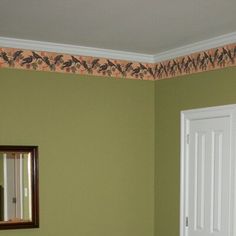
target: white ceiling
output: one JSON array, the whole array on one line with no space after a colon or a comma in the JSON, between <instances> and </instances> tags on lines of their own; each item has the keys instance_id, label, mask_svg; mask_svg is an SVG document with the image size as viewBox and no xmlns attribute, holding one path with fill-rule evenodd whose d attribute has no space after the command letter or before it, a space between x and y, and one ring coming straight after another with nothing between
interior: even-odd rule
<instances>
[{"instance_id":1,"label":"white ceiling","mask_svg":"<svg viewBox=\"0 0 236 236\"><path fill-rule=\"evenodd\" d=\"M125 0L50 0L0 0L0 36L67 44L140 53L147 54L156 54L200 41L236 31L236 0Z\"/></svg>"}]
</instances>

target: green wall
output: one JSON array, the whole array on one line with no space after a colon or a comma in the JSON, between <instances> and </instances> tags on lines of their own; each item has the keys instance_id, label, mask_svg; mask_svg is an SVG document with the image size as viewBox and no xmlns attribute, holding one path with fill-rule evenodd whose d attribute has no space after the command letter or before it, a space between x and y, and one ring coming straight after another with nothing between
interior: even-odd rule
<instances>
[{"instance_id":1,"label":"green wall","mask_svg":"<svg viewBox=\"0 0 236 236\"><path fill-rule=\"evenodd\" d=\"M0 69L0 105L1 109L0 124L0 144L31 145L39 145L40 195L40 229L35 229L0 231L0 236L95 236L150 236L154 234L154 111L154 82L129 80L120 80L64 74L4 69Z\"/></svg>"},{"instance_id":2,"label":"green wall","mask_svg":"<svg viewBox=\"0 0 236 236\"><path fill-rule=\"evenodd\" d=\"M0 144L39 145L40 157L40 229L0 231L0 236L48 236L61 235L106 236L179 236L179 227L180 131L180 110L236 103L236 67L220 70L153 82L147 81L120 80L53 73L0 69L0 104L2 109L0 119Z\"/></svg>"},{"instance_id":3,"label":"green wall","mask_svg":"<svg viewBox=\"0 0 236 236\"><path fill-rule=\"evenodd\" d=\"M180 162L180 111L183 110L204 107L236 103L236 68L228 68L210 72L206 72L167 80L157 81L155 85L155 157L156 155L155 164L155 236L179 236L179 216Z\"/></svg>"}]
</instances>

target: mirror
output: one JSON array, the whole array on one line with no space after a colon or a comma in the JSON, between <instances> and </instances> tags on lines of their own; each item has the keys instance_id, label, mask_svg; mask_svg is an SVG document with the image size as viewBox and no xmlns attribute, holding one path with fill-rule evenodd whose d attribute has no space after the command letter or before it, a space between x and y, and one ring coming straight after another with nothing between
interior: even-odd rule
<instances>
[{"instance_id":1,"label":"mirror","mask_svg":"<svg viewBox=\"0 0 236 236\"><path fill-rule=\"evenodd\" d=\"M39 214L38 191L38 146L0 146L0 229L34 228L39 227Z\"/></svg>"}]
</instances>

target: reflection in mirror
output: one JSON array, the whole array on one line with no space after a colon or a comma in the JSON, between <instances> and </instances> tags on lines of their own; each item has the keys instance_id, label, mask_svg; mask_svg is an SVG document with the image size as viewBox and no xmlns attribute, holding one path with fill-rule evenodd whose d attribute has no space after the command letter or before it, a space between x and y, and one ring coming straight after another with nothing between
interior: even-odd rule
<instances>
[{"instance_id":1,"label":"reflection in mirror","mask_svg":"<svg viewBox=\"0 0 236 236\"><path fill-rule=\"evenodd\" d=\"M0 229L19 228L27 228L38 227L38 180L37 151L37 147L25 146L0 146Z\"/></svg>"},{"instance_id":2,"label":"reflection in mirror","mask_svg":"<svg viewBox=\"0 0 236 236\"><path fill-rule=\"evenodd\" d=\"M30 163L31 155L30 153L0 152L1 172L1 176L0 181L2 191L1 192L1 206L2 212L0 220L3 221L32 221L31 206L31 179L31 167Z\"/></svg>"}]
</instances>

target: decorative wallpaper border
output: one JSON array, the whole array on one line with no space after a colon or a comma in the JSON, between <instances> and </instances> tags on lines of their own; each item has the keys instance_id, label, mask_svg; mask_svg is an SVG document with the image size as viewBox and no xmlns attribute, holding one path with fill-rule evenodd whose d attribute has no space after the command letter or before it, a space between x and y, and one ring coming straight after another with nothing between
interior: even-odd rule
<instances>
[{"instance_id":1,"label":"decorative wallpaper border","mask_svg":"<svg viewBox=\"0 0 236 236\"><path fill-rule=\"evenodd\" d=\"M90 75L110 77L143 80L157 80L171 78L183 75L218 69L232 66L236 66L236 43L234 44L226 45L221 47L200 52L169 60L154 64L111 59L90 57L86 56L79 56L49 52L24 50L25 49L5 48L0 48L0 68L12 68L33 70L40 71L46 71L68 73L73 73L83 75Z\"/></svg>"},{"instance_id":2,"label":"decorative wallpaper border","mask_svg":"<svg viewBox=\"0 0 236 236\"><path fill-rule=\"evenodd\" d=\"M169 60L156 64L157 70L156 77L155 75L155 80L170 78L179 76L207 71L219 69L229 67L236 66L236 43L208 50L199 52ZM160 68L164 68L161 71Z\"/></svg>"}]
</instances>

